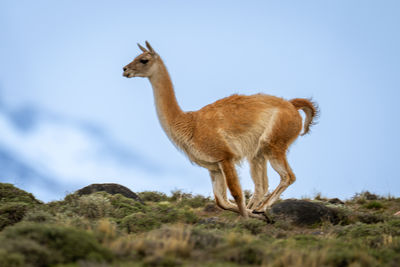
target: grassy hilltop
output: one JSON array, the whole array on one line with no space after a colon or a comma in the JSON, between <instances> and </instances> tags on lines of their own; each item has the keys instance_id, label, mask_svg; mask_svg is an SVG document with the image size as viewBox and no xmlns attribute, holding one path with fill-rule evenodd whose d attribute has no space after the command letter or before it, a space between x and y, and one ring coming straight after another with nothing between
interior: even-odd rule
<instances>
[{"instance_id":1,"label":"grassy hilltop","mask_svg":"<svg viewBox=\"0 0 400 267\"><path fill-rule=\"evenodd\" d=\"M244 220L233 213L218 209L212 199L176 191L169 196L156 192L145 192L137 193L144 203L117 194L113 195L103 192L79 196L75 194L67 195L64 200L47 203L40 202L32 195L9 184L0 184L0 266L179 266L250 266L254 265L271 266L400 266L400 218L392 215L400 209L400 198L388 197L380 197L366 192L358 194L343 204L333 204L319 195L313 200L332 208L339 213L339 223L334 225L327 221L311 225L301 226L292 223L284 218L271 223L255 219Z\"/></svg>"}]
</instances>

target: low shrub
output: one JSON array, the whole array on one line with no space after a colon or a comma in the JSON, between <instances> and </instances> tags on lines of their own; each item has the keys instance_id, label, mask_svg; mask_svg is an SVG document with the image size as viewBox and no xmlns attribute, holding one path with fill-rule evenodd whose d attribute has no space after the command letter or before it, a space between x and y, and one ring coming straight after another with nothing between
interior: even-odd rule
<instances>
[{"instance_id":1,"label":"low shrub","mask_svg":"<svg viewBox=\"0 0 400 267\"><path fill-rule=\"evenodd\" d=\"M45 223L55 222L55 220L54 215L49 212L45 210L39 209L28 210L24 218L24 221L41 223Z\"/></svg>"},{"instance_id":2,"label":"low shrub","mask_svg":"<svg viewBox=\"0 0 400 267\"><path fill-rule=\"evenodd\" d=\"M137 212L145 212L146 210L146 205L145 205L138 201L128 198L125 197L120 194L115 194L117 195L106 195L109 197L111 204L113 208L112 215L115 218L120 219L124 218L124 217Z\"/></svg>"},{"instance_id":3,"label":"low shrub","mask_svg":"<svg viewBox=\"0 0 400 267\"><path fill-rule=\"evenodd\" d=\"M40 204L41 202L36 199L32 194L18 188L11 184L7 183L0 183L0 203L13 202L17 202L29 204Z\"/></svg>"},{"instance_id":4,"label":"low shrub","mask_svg":"<svg viewBox=\"0 0 400 267\"><path fill-rule=\"evenodd\" d=\"M251 190L246 190L248 189L244 190L243 189L243 194L245 198L246 204L248 203L248 202L251 198L253 194Z\"/></svg>"},{"instance_id":5,"label":"low shrub","mask_svg":"<svg viewBox=\"0 0 400 267\"><path fill-rule=\"evenodd\" d=\"M373 266L378 266L376 261L373 257L369 255L367 251L359 249L354 248L344 244L339 245L341 246L336 246L326 250L320 266L327 266L325 265L334 266L366 266L364 267Z\"/></svg>"},{"instance_id":6,"label":"low shrub","mask_svg":"<svg viewBox=\"0 0 400 267\"><path fill-rule=\"evenodd\" d=\"M183 200L185 199L189 199L193 197L194 196L190 193L186 193L182 191L184 190L177 189L172 191L171 190L171 195L170 200L174 202L178 202Z\"/></svg>"},{"instance_id":7,"label":"low shrub","mask_svg":"<svg viewBox=\"0 0 400 267\"><path fill-rule=\"evenodd\" d=\"M178 208L174 206L168 202L160 202L152 206L147 207L141 211L133 213L123 218L120 225L130 233L132 232L136 233L138 232L147 231L158 228L164 223L172 223L179 222L192 224L196 222L198 218L195 213L186 207L182 208Z\"/></svg>"},{"instance_id":8,"label":"low shrub","mask_svg":"<svg viewBox=\"0 0 400 267\"><path fill-rule=\"evenodd\" d=\"M381 214L362 213L359 213L355 215L357 215L357 219L361 222L367 224L374 224L378 223L383 222L385 221L385 217Z\"/></svg>"},{"instance_id":9,"label":"low shrub","mask_svg":"<svg viewBox=\"0 0 400 267\"><path fill-rule=\"evenodd\" d=\"M266 227L266 222L258 219L250 219L250 218L246 220L241 220L237 225L237 229L240 230L244 229L250 232L251 234L256 235L257 235L263 232Z\"/></svg>"},{"instance_id":10,"label":"low shrub","mask_svg":"<svg viewBox=\"0 0 400 267\"><path fill-rule=\"evenodd\" d=\"M211 203L211 199L209 198L204 197L200 195L195 195L190 198L186 198L182 199L177 203L178 207L182 207L187 206L193 208L205 207L207 205L205 204Z\"/></svg>"},{"instance_id":11,"label":"low shrub","mask_svg":"<svg viewBox=\"0 0 400 267\"><path fill-rule=\"evenodd\" d=\"M80 197L77 208L77 212L79 215L94 219L97 218L101 218L109 216L112 212L113 209L109 199L102 194L100 194L94 193L96 194L85 195Z\"/></svg>"},{"instance_id":12,"label":"low shrub","mask_svg":"<svg viewBox=\"0 0 400 267\"><path fill-rule=\"evenodd\" d=\"M144 213L140 212L139 212L127 216L123 218L120 225L125 229L126 229L128 233L135 233L152 230L161 226L161 222L155 218Z\"/></svg>"},{"instance_id":13,"label":"low shrub","mask_svg":"<svg viewBox=\"0 0 400 267\"><path fill-rule=\"evenodd\" d=\"M261 265L264 261L266 254L268 248L265 245L261 240L250 235L246 234L242 234L231 232L229 232L226 236L223 243L220 244L215 250L214 257L215 257L221 260L241 265Z\"/></svg>"},{"instance_id":14,"label":"low shrub","mask_svg":"<svg viewBox=\"0 0 400 267\"><path fill-rule=\"evenodd\" d=\"M13 253L19 254L24 256L24 265L47 266L52 264L73 262L84 259L94 261L109 261L113 258L111 253L99 244L94 236L85 231L69 227L60 226L51 224L27 223L22 223L9 227L0 233L0 249Z\"/></svg>"},{"instance_id":15,"label":"low shrub","mask_svg":"<svg viewBox=\"0 0 400 267\"><path fill-rule=\"evenodd\" d=\"M24 255L20 253L10 252L3 249L0 249L0 266L9 267L21 267L25 266L25 259Z\"/></svg>"},{"instance_id":16,"label":"low shrub","mask_svg":"<svg viewBox=\"0 0 400 267\"><path fill-rule=\"evenodd\" d=\"M301 248L296 248L286 245L281 250L277 250L273 253L268 252L271 264L266 266L277 266L281 267L288 266L378 266L377 261L365 251L354 248L344 243L338 242L333 242L326 241L323 246L316 246L307 249Z\"/></svg>"},{"instance_id":17,"label":"low shrub","mask_svg":"<svg viewBox=\"0 0 400 267\"><path fill-rule=\"evenodd\" d=\"M9 202L11 203L7 203L0 205L0 230L1 230L7 226L12 225L22 220L27 210L28 206L28 204L21 202Z\"/></svg>"},{"instance_id":18,"label":"low shrub","mask_svg":"<svg viewBox=\"0 0 400 267\"><path fill-rule=\"evenodd\" d=\"M33 195L13 186L12 184L4 183L0 183L0 231L7 226L12 225L22 220L29 208L31 208L41 203Z\"/></svg>"},{"instance_id":19,"label":"low shrub","mask_svg":"<svg viewBox=\"0 0 400 267\"><path fill-rule=\"evenodd\" d=\"M376 210L384 208L384 206L381 202L377 201L370 201L363 205L365 208L370 209L374 209Z\"/></svg>"},{"instance_id":20,"label":"low shrub","mask_svg":"<svg viewBox=\"0 0 400 267\"><path fill-rule=\"evenodd\" d=\"M97 192L92 194L79 196L76 194L71 194L65 197L64 201L52 202L47 204L54 213L61 213L73 215L73 214L91 219L98 219L106 217L112 217L117 219L121 219L128 215L145 209L145 205L135 200L125 197L120 194L111 195L105 192Z\"/></svg>"},{"instance_id":21,"label":"low shrub","mask_svg":"<svg viewBox=\"0 0 400 267\"><path fill-rule=\"evenodd\" d=\"M220 257L225 260L231 262L242 265L260 265L263 263L265 255L264 254L265 249L261 246L254 244L244 244L244 245L227 249L222 252L221 253Z\"/></svg>"},{"instance_id":22,"label":"low shrub","mask_svg":"<svg viewBox=\"0 0 400 267\"><path fill-rule=\"evenodd\" d=\"M188 258L193 250L193 245L191 241L191 229L182 225L180 226L165 226L160 229L155 230L150 232L135 240L134 245L139 257L143 258L147 261L152 261L155 259L159 259L184 258Z\"/></svg>"},{"instance_id":23,"label":"low shrub","mask_svg":"<svg viewBox=\"0 0 400 267\"><path fill-rule=\"evenodd\" d=\"M371 193L368 191L364 191L360 193L356 193L352 198L353 201L359 204L363 204L367 202L365 201L372 200L378 200L382 198L377 195L372 193Z\"/></svg>"},{"instance_id":24,"label":"low shrub","mask_svg":"<svg viewBox=\"0 0 400 267\"><path fill-rule=\"evenodd\" d=\"M212 249L214 248L223 241L223 234L221 231L214 229L204 229L197 227L192 230L191 237L191 241L194 246L194 248L199 249Z\"/></svg>"},{"instance_id":25,"label":"low shrub","mask_svg":"<svg viewBox=\"0 0 400 267\"><path fill-rule=\"evenodd\" d=\"M144 201L147 202L155 202L168 201L168 196L165 194L160 192L154 191L144 191L136 194Z\"/></svg>"}]
</instances>

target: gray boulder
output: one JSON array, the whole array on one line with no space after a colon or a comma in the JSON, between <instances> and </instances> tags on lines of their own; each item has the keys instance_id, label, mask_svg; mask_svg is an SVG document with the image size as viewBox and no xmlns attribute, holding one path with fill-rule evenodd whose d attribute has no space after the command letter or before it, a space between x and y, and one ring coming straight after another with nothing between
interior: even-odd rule
<instances>
[{"instance_id":1,"label":"gray boulder","mask_svg":"<svg viewBox=\"0 0 400 267\"><path fill-rule=\"evenodd\" d=\"M335 209L330 208L320 203L313 202L302 200L288 199L290 200L285 200L276 204L274 204L268 212L267 216L270 220L275 221L283 220L288 221L293 224L301 226L312 225L318 224L324 221L328 221L334 224L340 223L340 217L338 213Z\"/></svg>"},{"instance_id":2,"label":"gray boulder","mask_svg":"<svg viewBox=\"0 0 400 267\"><path fill-rule=\"evenodd\" d=\"M97 192L106 192L113 195L118 194L120 194L126 197L134 200L143 203L143 202L138 195L126 187L118 184L112 183L105 183L101 184L92 184L81 189L76 191L76 192L79 196L91 194Z\"/></svg>"}]
</instances>

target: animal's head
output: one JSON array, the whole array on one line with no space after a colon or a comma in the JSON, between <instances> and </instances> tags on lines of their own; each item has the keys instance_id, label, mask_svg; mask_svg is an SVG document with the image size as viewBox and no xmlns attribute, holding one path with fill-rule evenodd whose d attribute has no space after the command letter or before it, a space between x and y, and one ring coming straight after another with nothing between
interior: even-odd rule
<instances>
[{"instance_id":1,"label":"animal's head","mask_svg":"<svg viewBox=\"0 0 400 267\"><path fill-rule=\"evenodd\" d=\"M137 77L151 77L154 72L156 71L157 65L159 58L158 54L157 54L147 41L145 41L147 49L142 46L138 44L139 47L143 53L138 56L130 63L123 68L123 76L128 78Z\"/></svg>"}]
</instances>

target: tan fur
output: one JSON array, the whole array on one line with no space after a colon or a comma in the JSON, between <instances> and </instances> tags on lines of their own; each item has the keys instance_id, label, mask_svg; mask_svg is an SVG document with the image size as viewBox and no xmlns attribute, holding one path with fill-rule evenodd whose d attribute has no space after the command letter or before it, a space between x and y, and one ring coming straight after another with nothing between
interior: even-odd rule
<instances>
[{"instance_id":1,"label":"tan fur","mask_svg":"<svg viewBox=\"0 0 400 267\"><path fill-rule=\"evenodd\" d=\"M310 127L313 123L313 119L318 115L318 106L310 100L307 99L298 98L290 100L290 102L298 109L302 109L306 115L306 118L304 124L304 130L302 134L300 135L304 135L308 133Z\"/></svg>"},{"instance_id":2,"label":"tan fur","mask_svg":"<svg viewBox=\"0 0 400 267\"><path fill-rule=\"evenodd\" d=\"M143 53L134 59L131 63L124 67L124 77L148 77L152 84L157 112L161 125L172 142L187 155L191 161L208 169L212 180L216 202L221 208L238 212L245 217L249 216L258 217L247 208L255 208L255 212L263 211L272 204L289 185L295 181L295 177L286 160L286 152L290 144L299 136L302 126L302 119L297 109L302 109L306 114L304 133L308 132L309 127L316 114L316 109L311 102L305 99L298 99L287 101L281 98L263 94L249 95L234 95L224 98L206 106L196 112L183 112L177 102L171 80L163 61L146 41L147 51L143 46L139 46ZM246 158L249 161L253 180L255 185L255 192L246 209L242 191L234 165ZM272 193L268 194L268 180L266 170L266 164L268 160L281 177L281 182ZM236 205L229 201L226 194L227 187L236 201Z\"/></svg>"}]
</instances>

